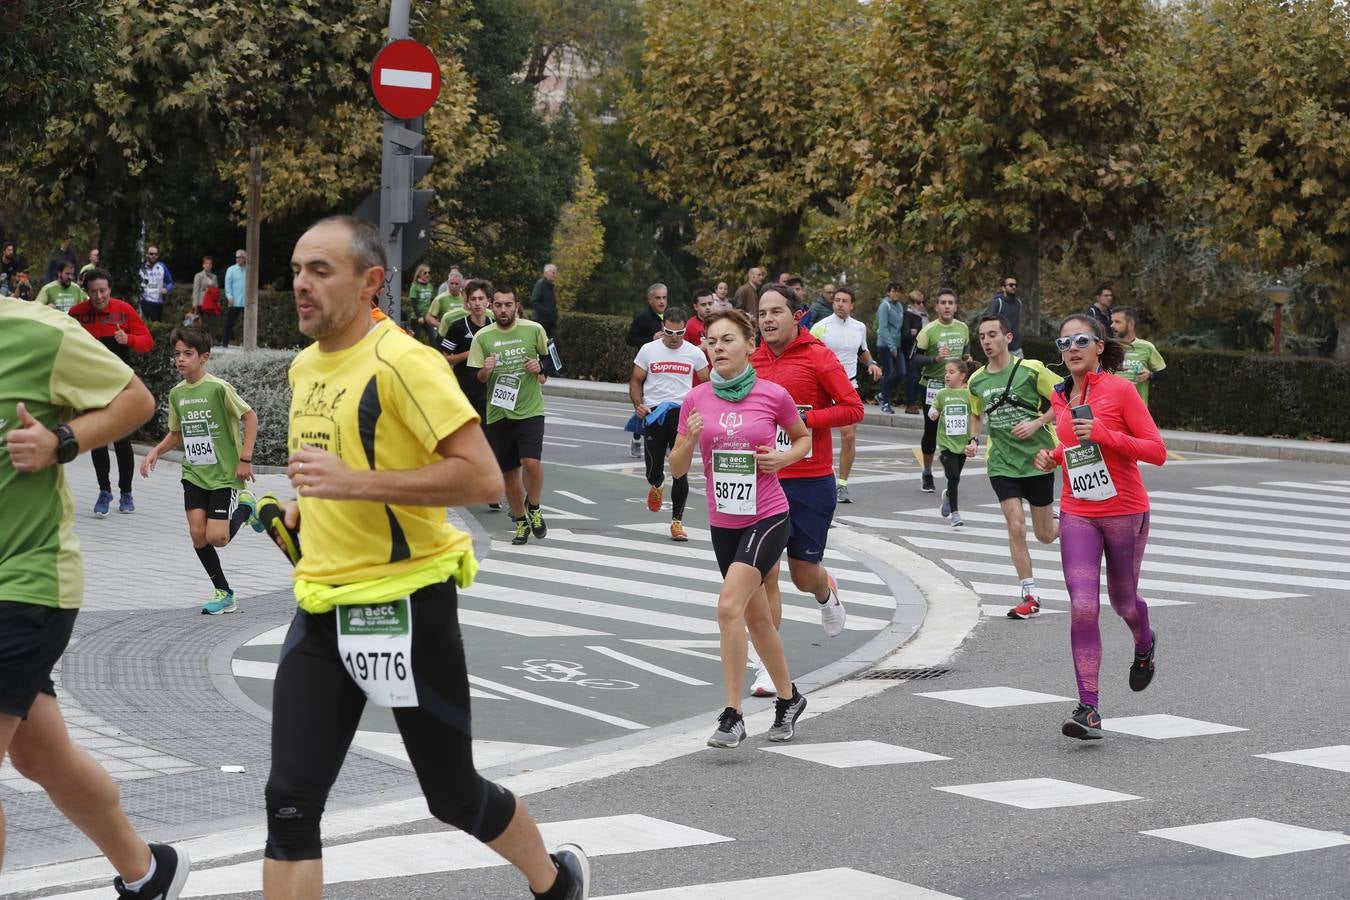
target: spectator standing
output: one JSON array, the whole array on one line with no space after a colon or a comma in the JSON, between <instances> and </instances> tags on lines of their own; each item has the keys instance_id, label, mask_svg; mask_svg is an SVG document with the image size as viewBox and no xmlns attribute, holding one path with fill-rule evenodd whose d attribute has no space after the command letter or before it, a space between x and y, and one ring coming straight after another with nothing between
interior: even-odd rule
<instances>
[{"instance_id":1,"label":"spectator standing","mask_svg":"<svg viewBox=\"0 0 1350 900\"><path fill-rule=\"evenodd\" d=\"M558 319L555 285L557 274L557 266L549 262L543 269L543 275L535 284L531 293L529 313L532 319L544 327L547 336L551 339L556 339Z\"/></svg>"},{"instance_id":2,"label":"spectator standing","mask_svg":"<svg viewBox=\"0 0 1350 900\"><path fill-rule=\"evenodd\" d=\"M810 329L815 324L823 321L834 313L833 301L837 288L833 283L827 283L821 288L821 293L812 303L807 312L800 321L801 326Z\"/></svg>"},{"instance_id":3,"label":"spectator standing","mask_svg":"<svg viewBox=\"0 0 1350 900\"><path fill-rule=\"evenodd\" d=\"M719 281L714 289L715 301L714 312L724 312L730 310L732 306L729 293L729 284L725 281Z\"/></svg>"},{"instance_id":4,"label":"spectator standing","mask_svg":"<svg viewBox=\"0 0 1350 900\"><path fill-rule=\"evenodd\" d=\"M8 295L13 293L17 280L18 273L25 268L23 261L17 254L16 245L12 242L5 242L0 253L0 294Z\"/></svg>"},{"instance_id":5,"label":"spectator standing","mask_svg":"<svg viewBox=\"0 0 1350 900\"><path fill-rule=\"evenodd\" d=\"M228 347L233 334L235 323L242 314L246 301L247 254L243 249L236 251L234 264L226 270L224 290L226 298L225 320L222 332L222 348Z\"/></svg>"},{"instance_id":6,"label":"spectator standing","mask_svg":"<svg viewBox=\"0 0 1350 900\"><path fill-rule=\"evenodd\" d=\"M88 261L79 271L78 276L82 283L85 274L99 267L100 265L100 251L96 248L89 250Z\"/></svg>"},{"instance_id":7,"label":"spectator standing","mask_svg":"<svg viewBox=\"0 0 1350 900\"><path fill-rule=\"evenodd\" d=\"M59 268L56 279L43 286L34 299L37 303L54 307L63 313L69 313L74 306L88 297L85 291L78 285L73 283L74 267L72 263L63 263Z\"/></svg>"},{"instance_id":8,"label":"spectator standing","mask_svg":"<svg viewBox=\"0 0 1350 900\"><path fill-rule=\"evenodd\" d=\"M1111 335L1111 325L1113 297L1113 287L1108 283L1102 283L1097 288L1094 303L1088 306L1085 312L1100 325L1103 334Z\"/></svg>"},{"instance_id":9,"label":"spectator standing","mask_svg":"<svg viewBox=\"0 0 1350 900\"><path fill-rule=\"evenodd\" d=\"M753 267L748 270L746 282L735 291L733 306L745 312L752 322L757 321L758 295L759 289L766 277L764 269L760 267Z\"/></svg>"},{"instance_id":10,"label":"spectator standing","mask_svg":"<svg viewBox=\"0 0 1350 900\"><path fill-rule=\"evenodd\" d=\"M15 277L15 281L12 288L12 295L18 299L29 301L34 300L34 290L29 278L28 270L20 270Z\"/></svg>"},{"instance_id":11,"label":"spectator standing","mask_svg":"<svg viewBox=\"0 0 1350 900\"><path fill-rule=\"evenodd\" d=\"M898 283L892 283L879 304L876 322L878 357L882 372L879 388L878 402L883 413L892 414L894 410L891 402L894 388L903 385L906 373L905 356L901 351L901 342L905 313L901 300L901 291Z\"/></svg>"},{"instance_id":12,"label":"spectator standing","mask_svg":"<svg viewBox=\"0 0 1350 900\"><path fill-rule=\"evenodd\" d=\"M985 310L982 316L995 316L1001 318L1009 325L1013 338L1010 348L1011 354L1017 358L1023 358L1021 321L1023 305L1018 292L1018 283L1016 277L1008 276L1003 279L1002 290L996 293Z\"/></svg>"},{"instance_id":13,"label":"spectator standing","mask_svg":"<svg viewBox=\"0 0 1350 900\"><path fill-rule=\"evenodd\" d=\"M909 303L904 314L901 335L901 353L905 357L907 373L905 385L905 413L916 415L921 414L918 402L920 367L913 365L909 358L913 353L918 334L927 326L929 319L926 304L926 297L921 290L915 289L908 294ZM891 287L897 297L901 289L899 283L892 283Z\"/></svg>"},{"instance_id":14,"label":"spectator standing","mask_svg":"<svg viewBox=\"0 0 1350 900\"><path fill-rule=\"evenodd\" d=\"M89 333L125 363L130 363L132 353L145 354L153 348L153 337L133 306L111 295L111 276L106 270L95 269L86 277L89 299L73 307L69 312ZM132 495L135 461L129 436L113 443L117 460L120 492L118 512L128 514L135 512ZM102 518L107 516L112 499L110 476L111 464L107 446L99 446L91 449L90 453L100 490L94 509L95 516Z\"/></svg>"},{"instance_id":15,"label":"spectator standing","mask_svg":"<svg viewBox=\"0 0 1350 900\"><path fill-rule=\"evenodd\" d=\"M439 335L427 324L426 316L434 297L435 292L430 283L430 266L422 263L416 269L408 291L408 307L404 311L405 320L410 324L408 330L420 340L434 344L439 341Z\"/></svg>"},{"instance_id":16,"label":"spectator standing","mask_svg":"<svg viewBox=\"0 0 1350 900\"><path fill-rule=\"evenodd\" d=\"M157 246L147 246L145 262L140 270L141 288L141 311L147 321L163 321L163 306L168 293L172 290L174 283L167 265L160 260Z\"/></svg>"},{"instance_id":17,"label":"spectator standing","mask_svg":"<svg viewBox=\"0 0 1350 900\"><path fill-rule=\"evenodd\" d=\"M69 239L65 239L60 242L60 246L48 255L47 265L44 275L43 282L44 286L56 280L62 263L69 263L73 268L77 263L76 255L71 248Z\"/></svg>"},{"instance_id":18,"label":"spectator standing","mask_svg":"<svg viewBox=\"0 0 1350 900\"><path fill-rule=\"evenodd\" d=\"M208 289L218 288L217 278L213 270L214 264L213 257L207 255L202 258L201 263L202 269L194 277L192 291L192 309L200 325L200 318L203 313L204 299Z\"/></svg>"}]
</instances>

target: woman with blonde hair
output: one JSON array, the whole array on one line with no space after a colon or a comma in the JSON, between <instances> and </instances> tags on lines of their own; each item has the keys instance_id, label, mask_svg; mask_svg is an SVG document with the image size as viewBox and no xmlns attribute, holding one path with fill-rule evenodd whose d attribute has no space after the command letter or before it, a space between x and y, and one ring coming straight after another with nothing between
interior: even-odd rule
<instances>
[{"instance_id":1,"label":"woman with blonde hair","mask_svg":"<svg viewBox=\"0 0 1350 900\"><path fill-rule=\"evenodd\" d=\"M408 307L404 314L410 332L423 341L437 346L439 342L438 334L428 325L426 314L435 295L435 287L430 284L430 267L426 264L421 264L416 268L408 294Z\"/></svg>"}]
</instances>

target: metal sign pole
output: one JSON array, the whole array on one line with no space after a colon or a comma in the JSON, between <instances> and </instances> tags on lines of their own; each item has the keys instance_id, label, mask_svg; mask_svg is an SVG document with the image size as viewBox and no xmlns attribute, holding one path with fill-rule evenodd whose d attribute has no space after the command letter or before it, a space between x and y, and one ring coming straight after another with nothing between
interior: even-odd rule
<instances>
[{"instance_id":1,"label":"metal sign pole","mask_svg":"<svg viewBox=\"0 0 1350 900\"><path fill-rule=\"evenodd\" d=\"M395 129L402 129L402 122L386 114L383 127L381 199L380 204L380 230L384 240L388 263L386 278L388 301L387 314L397 323L402 324L401 306L402 280L401 263L402 259L403 225L410 217L398 215L401 198L396 196L396 191L406 195L411 189L411 183L400 184L401 167L396 157L401 155L394 139ZM388 35L388 42L409 38L411 0L391 0Z\"/></svg>"}]
</instances>

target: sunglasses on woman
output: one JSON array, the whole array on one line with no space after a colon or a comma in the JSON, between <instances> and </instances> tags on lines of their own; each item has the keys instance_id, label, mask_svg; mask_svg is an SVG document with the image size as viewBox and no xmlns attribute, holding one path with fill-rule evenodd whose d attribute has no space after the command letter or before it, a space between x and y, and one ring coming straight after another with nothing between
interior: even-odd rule
<instances>
[{"instance_id":1,"label":"sunglasses on woman","mask_svg":"<svg viewBox=\"0 0 1350 900\"><path fill-rule=\"evenodd\" d=\"M1097 336L1084 333L1081 333L1066 337L1059 337L1055 339L1055 344L1060 353L1069 351L1071 347L1081 349L1085 349L1098 340Z\"/></svg>"}]
</instances>

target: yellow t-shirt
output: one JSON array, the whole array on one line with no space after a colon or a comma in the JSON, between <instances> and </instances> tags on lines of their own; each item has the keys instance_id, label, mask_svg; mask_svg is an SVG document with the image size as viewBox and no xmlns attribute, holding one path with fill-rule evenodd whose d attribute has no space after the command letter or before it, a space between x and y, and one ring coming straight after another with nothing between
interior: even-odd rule
<instances>
[{"instance_id":1,"label":"yellow t-shirt","mask_svg":"<svg viewBox=\"0 0 1350 900\"><path fill-rule=\"evenodd\" d=\"M439 353L387 323L378 324L352 348L324 354L315 343L298 353L288 372L292 390L288 442L291 453L308 444L335 453L348 465L358 469L413 470L441 459L434 449L442 439L479 418ZM297 582L337 585L405 575L448 553L472 551L471 537L446 523L444 507L390 505L373 501L334 501L300 496L302 558L294 573Z\"/></svg>"}]
</instances>

